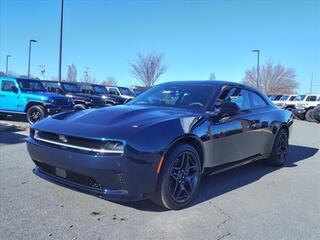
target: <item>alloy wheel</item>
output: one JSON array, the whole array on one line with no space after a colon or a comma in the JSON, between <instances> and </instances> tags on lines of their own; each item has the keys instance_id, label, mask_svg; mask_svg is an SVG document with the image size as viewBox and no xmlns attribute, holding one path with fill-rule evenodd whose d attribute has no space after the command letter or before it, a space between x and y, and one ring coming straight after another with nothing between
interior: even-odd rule
<instances>
[{"instance_id":1,"label":"alloy wheel","mask_svg":"<svg viewBox=\"0 0 320 240\"><path fill-rule=\"evenodd\" d=\"M282 162L284 162L287 156L288 150L288 138L286 133L282 133L279 138L277 149L277 153L278 159Z\"/></svg>"},{"instance_id":2,"label":"alloy wheel","mask_svg":"<svg viewBox=\"0 0 320 240\"><path fill-rule=\"evenodd\" d=\"M183 203L187 201L191 198L197 187L198 183L200 179L200 166L199 162L196 158L193 153L189 152L184 152L177 156L170 169L169 190L171 197L175 202L179 203Z\"/></svg>"}]
</instances>

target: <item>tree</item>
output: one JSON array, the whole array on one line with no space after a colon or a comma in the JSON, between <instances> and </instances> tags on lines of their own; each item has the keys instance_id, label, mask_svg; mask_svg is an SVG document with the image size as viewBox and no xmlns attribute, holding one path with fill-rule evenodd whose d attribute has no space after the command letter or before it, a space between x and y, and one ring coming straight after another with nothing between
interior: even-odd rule
<instances>
[{"instance_id":1,"label":"tree","mask_svg":"<svg viewBox=\"0 0 320 240\"><path fill-rule=\"evenodd\" d=\"M107 76L109 77L105 77L107 78L101 82L102 85L109 86L117 86L118 84L117 80L114 78L110 76Z\"/></svg>"},{"instance_id":2,"label":"tree","mask_svg":"<svg viewBox=\"0 0 320 240\"><path fill-rule=\"evenodd\" d=\"M299 84L296 80L296 76L294 68L287 68L283 65L279 64L274 65L272 62L268 62L260 67L259 82L259 86L260 90L267 94L290 94L294 93L297 88ZM247 69L245 73L245 77L243 79L243 83L253 87L257 87L257 71L256 67L252 67L251 69Z\"/></svg>"},{"instance_id":3,"label":"tree","mask_svg":"<svg viewBox=\"0 0 320 240\"><path fill-rule=\"evenodd\" d=\"M153 53L148 54L146 55L139 53L137 58L136 63L134 63L130 62L131 70L130 70L133 76L138 80L146 87L150 87L154 85L156 81L160 78L160 76L164 74L167 69L167 68L163 63L163 54Z\"/></svg>"},{"instance_id":4,"label":"tree","mask_svg":"<svg viewBox=\"0 0 320 240\"><path fill-rule=\"evenodd\" d=\"M41 64L42 65L39 65L40 70L40 74L43 81L45 78L45 71L46 73L45 65Z\"/></svg>"},{"instance_id":5,"label":"tree","mask_svg":"<svg viewBox=\"0 0 320 240\"><path fill-rule=\"evenodd\" d=\"M7 75L5 73L5 72L0 71L0 77L3 76Z\"/></svg>"},{"instance_id":6,"label":"tree","mask_svg":"<svg viewBox=\"0 0 320 240\"><path fill-rule=\"evenodd\" d=\"M210 80L216 80L216 77L214 72L212 72L211 74L210 72L209 79Z\"/></svg>"},{"instance_id":7,"label":"tree","mask_svg":"<svg viewBox=\"0 0 320 240\"><path fill-rule=\"evenodd\" d=\"M70 64L72 65L67 65L68 70L67 73L67 81L70 82L76 82L77 80L77 70L74 64Z\"/></svg>"}]
</instances>

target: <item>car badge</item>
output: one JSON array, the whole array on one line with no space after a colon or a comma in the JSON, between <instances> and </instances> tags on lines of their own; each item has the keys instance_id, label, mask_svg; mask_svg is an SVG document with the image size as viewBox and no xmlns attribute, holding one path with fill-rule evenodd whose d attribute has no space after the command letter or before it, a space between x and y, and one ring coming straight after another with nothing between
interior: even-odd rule
<instances>
[{"instance_id":1,"label":"car badge","mask_svg":"<svg viewBox=\"0 0 320 240\"><path fill-rule=\"evenodd\" d=\"M69 142L68 141L68 139L63 135L59 135L59 140L65 143Z\"/></svg>"}]
</instances>

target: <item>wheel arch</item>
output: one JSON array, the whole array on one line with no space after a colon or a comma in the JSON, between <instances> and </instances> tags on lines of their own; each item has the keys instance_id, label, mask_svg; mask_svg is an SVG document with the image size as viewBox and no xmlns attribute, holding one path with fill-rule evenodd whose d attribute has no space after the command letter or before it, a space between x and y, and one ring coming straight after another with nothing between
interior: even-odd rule
<instances>
[{"instance_id":1,"label":"wheel arch","mask_svg":"<svg viewBox=\"0 0 320 240\"><path fill-rule=\"evenodd\" d=\"M194 147L195 149L198 153L200 158L202 172L203 170L205 156L204 147L202 141L196 135L188 134L189 135L185 135L181 136L170 143L163 153L162 155L164 158L165 161L167 155L171 153L175 147L181 144L188 144Z\"/></svg>"},{"instance_id":2,"label":"wheel arch","mask_svg":"<svg viewBox=\"0 0 320 240\"><path fill-rule=\"evenodd\" d=\"M27 112L29 108L36 105L40 105L40 106L44 107L44 106L43 102L33 101L29 101L26 106L24 112Z\"/></svg>"}]
</instances>

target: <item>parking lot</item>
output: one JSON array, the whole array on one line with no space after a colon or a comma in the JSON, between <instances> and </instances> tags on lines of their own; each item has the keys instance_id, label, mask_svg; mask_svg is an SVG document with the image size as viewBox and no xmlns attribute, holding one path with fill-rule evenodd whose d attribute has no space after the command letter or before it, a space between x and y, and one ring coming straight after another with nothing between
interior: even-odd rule
<instances>
[{"instance_id":1,"label":"parking lot","mask_svg":"<svg viewBox=\"0 0 320 240\"><path fill-rule=\"evenodd\" d=\"M267 167L261 162L256 162L233 170L208 177L202 180L200 191L196 199L188 208L178 211L166 211L154 205L149 201L145 201L127 204L110 202L98 198L61 187L45 181L33 175L32 170L34 166L27 153L24 140L28 133L28 129L18 128L8 129L0 133L0 233L1 239L162 239L314 239L319 239L320 233L320 152L320 124L295 120L294 127L290 141L290 150L287 164L282 168ZM27 124L19 120L18 125L23 127Z\"/></svg>"}]
</instances>

